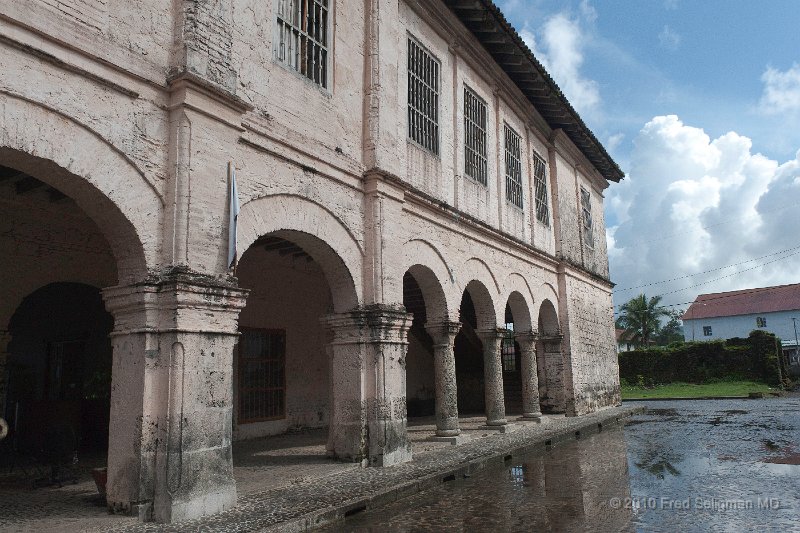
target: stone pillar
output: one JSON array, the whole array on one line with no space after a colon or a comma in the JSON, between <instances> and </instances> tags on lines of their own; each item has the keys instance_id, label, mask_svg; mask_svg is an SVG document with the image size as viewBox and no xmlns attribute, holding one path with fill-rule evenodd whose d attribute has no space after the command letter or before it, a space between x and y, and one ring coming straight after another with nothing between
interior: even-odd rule
<instances>
[{"instance_id":1,"label":"stone pillar","mask_svg":"<svg viewBox=\"0 0 800 533\"><path fill-rule=\"evenodd\" d=\"M483 345L484 372L485 390L485 405L487 420L487 426L502 426L506 425L502 371L501 350L502 332L498 330L490 330L478 332Z\"/></svg>"},{"instance_id":2,"label":"stone pillar","mask_svg":"<svg viewBox=\"0 0 800 533\"><path fill-rule=\"evenodd\" d=\"M5 418L6 413L5 412L6 408L8 380L7 364L8 360L8 345L11 339L10 333L6 330L0 330L0 418Z\"/></svg>"},{"instance_id":3,"label":"stone pillar","mask_svg":"<svg viewBox=\"0 0 800 533\"><path fill-rule=\"evenodd\" d=\"M454 342L462 323L446 321L428 325L426 329L433 339L436 402L435 406L436 416L436 435L440 437L455 437L461 433L458 417L456 371L454 349Z\"/></svg>"},{"instance_id":4,"label":"stone pillar","mask_svg":"<svg viewBox=\"0 0 800 533\"><path fill-rule=\"evenodd\" d=\"M558 413L563 413L568 412L566 397L567 390L565 384L567 377L565 370L565 363L562 348L563 335L559 334L544 336L540 335L539 338L541 342L543 354L539 354L543 359L545 371L547 397L542 399L543 405L547 408L549 412Z\"/></svg>"},{"instance_id":5,"label":"stone pillar","mask_svg":"<svg viewBox=\"0 0 800 533\"><path fill-rule=\"evenodd\" d=\"M536 354L536 334L532 332L516 334L515 339L520 347L520 358L521 368L522 390L523 418L541 422L541 413L539 395L539 389Z\"/></svg>"},{"instance_id":6,"label":"stone pillar","mask_svg":"<svg viewBox=\"0 0 800 533\"><path fill-rule=\"evenodd\" d=\"M236 504L236 490L232 466L232 395L233 349L238 336L236 320L245 302L246 291L237 289L235 284L183 271L175 272L132 285L104 289L103 296L108 310L116 319L112 335L113 361L108 463L107 503L112 510L138 514L140 519L167 522L190 519L227 510Z\"/></svg>"},{"instance_id":7,"label":"stone pillar","mask_svg":"<svg viewBox=\"0 0 800 533\"><path fill-rule=\"evenodd\" d=\"M407 334L413 317L406 313L403 307L374 304L345 313L330 315L323 320L334 336L330 344L332 400L328 447L337 458L354 461L365 461L372 466L387 466L411 460L411 447L407 437L405 362L408 347Z\"/></svg>"}]
</instances>

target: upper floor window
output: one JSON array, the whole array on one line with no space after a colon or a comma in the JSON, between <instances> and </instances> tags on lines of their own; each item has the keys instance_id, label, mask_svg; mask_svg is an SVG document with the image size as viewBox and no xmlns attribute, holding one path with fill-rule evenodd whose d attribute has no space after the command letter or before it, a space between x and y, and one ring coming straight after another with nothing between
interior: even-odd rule
<instances>
[{"instance_id":1,"label":"upper floor window","mask_svg":"<svg viewBox=\"0 0 800 533\"><path fill-rule=\"evenodd\" d=\"M439 154L439 86L439 63L428 51L414 40L409 37L408 42L408 110L409 138L435 155Z\"/></svg>"},{"instance_id":2,"label":"upper floor window","mask_svg":"<svg viewBox=\"0 0 800 533\"><path fill-rule=\"evenodd\" d=\"M767 326L767 322L766 317L756 317L756 323L757 327L762 328L768 327Z\"/></svg>"},{"instance_id":3,"label":"upper floor window","mask_svg":"<svg viewBox=\"0 0 800 533\"><path fill-rule=\"evenodd\" d=\"M545 225L549 225L549 211L547 195L546 172L546 168L545 161L536 154L533 154L534 185L535 187L535 200L536 216L539 221Z\"/></svg>"},{"instance_id":4,"label":"upper floor window","mask_svg":"<svg viewBox=\"0 0 800 533\"><path fill-rule=\"evenodd\" d=\"M703 326L703 335L706 336L712 336L712 327L710 326Z\"/></svg>"},{"instance_id":5,"label":"upper floor window","mask_svg":"<svg viewBox=\"0 0 800 533\"><path fill-rule=\"evenodd\" d=\"M514 205L520 208L523 208L523 191L522 184L520 144L520 137L508 124L504 124L505 140L506 186L506 199Z\"/></svg>"},{"instance_id":6,"label":"upper floor window","mask_svg":"<svg viewBox=\"0 0 800 533\"><path fill-rule=\"evenodd\" d=\"M276 55L279 60L324 88L328 88L328 0L277 0L277 46Z\"/></svg>"},{"instance_id":7,"label":"upper floor window","mask_svg":"<svg viewBox=\"0 0 800 533\"><path fill-rule=\"evenodd\" d=\"M582 213L582 221L584 241L590 247L594 245L593 236L593 224L591 208L591 197L589 192L581 186L580 191L580 197Z\"/></svg>"},{"instance_id":8,"label":"upper floor window","mask_svg":"<svg viewBox=\"0 0 800 533\"><path fill-rule=\"evenodd\" d=\"M488 166L487 161L487 104L471 90L465 86L464 91L464 127L465 161L465 174L485 186L487 185Z\"/></svg>"}]
</instances>

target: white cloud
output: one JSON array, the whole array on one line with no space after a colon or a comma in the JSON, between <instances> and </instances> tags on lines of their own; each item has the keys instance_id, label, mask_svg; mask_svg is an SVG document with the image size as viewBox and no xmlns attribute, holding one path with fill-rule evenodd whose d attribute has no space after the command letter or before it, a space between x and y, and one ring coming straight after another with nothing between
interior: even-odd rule
<instances>
[{"instance_id":1,"label":"white cloud","mask_svg":"<svg viewBox=\"0 0 800 533\"><path fill-rule=\"evenodd\" d=\"M599 106L601 100L597 82L582 76L581 69L584 59L583 50L586 38L579 21L571 19L565 13L559 13L546 20L542 32L541 48L530 30L523 30L522 35L526 42L564 92L571 103L580 112L591 112Z\"/></svg>"},{"instance_id":2,"label":"white cloud","mask_svg":"<svg viewBox=\"0 0 800 533\"><path fill-rule=\"evenodd\" d=\"M728 277L664 297L665 304L690 301L698 294L800 281L800 255L759 267L764 263L784 256L780 255L705 274L697 273L749 260L800 245L800 211L796 207L800 198L800 150L794 160L781 164L753 151L751 140L732 131L713 140L701 129L685 125L676 115L655 117L644 126L635 139L628 177L620 184L611 186L606 204L607 213L619 223L608 230L612 280L619 286L614 303L619 304L642 291L649 295L664 294L732 274ZM624 288L681 277L688 278L623 292Z\"/></svg>"},{"instance_id":3,"label":"white cloud","mask_svg":"<svg viewBox=\"0 0 800 533\"><path fill-rule=\"evenodd\" d=\"M795 63L791 68L784 72L769 66L761 77L764 87L760 103L760 109L767 114L778 114L788 112L800 111L800 65Z\"/></svg>"},{"instance_id":4,"label":"white cloud","mask_svg":"<svg viewBox=\"0 0 800 533\"><path fill-rule=\"evenodd\" d=\"M666 49L672 51L676 51L679 47L682 39L681 35L676 32L667 25L665 25L658 36L661 46Z\"/></svg>"},{"instance_id":5,"label":"white cloud","mask_svg":"<svg viewBox=\"0 0 800 533\"><path fill-rule=\"evenodd\" d=\"M606 149L609 153L613 153L625 138L625 134L620 132L609 136L603 144Z\"/></svg>"},{"instance_id":6,"label":"white cloud","mask_svg":"<svg viewBox=\"0 0 800 533\"><path fill-rule=\"evenodd\" d=\"M679 0L664 0L663 4L665 9L668 10L675 10L677 9L679 4Z\"/></svg>"}]
</instances>

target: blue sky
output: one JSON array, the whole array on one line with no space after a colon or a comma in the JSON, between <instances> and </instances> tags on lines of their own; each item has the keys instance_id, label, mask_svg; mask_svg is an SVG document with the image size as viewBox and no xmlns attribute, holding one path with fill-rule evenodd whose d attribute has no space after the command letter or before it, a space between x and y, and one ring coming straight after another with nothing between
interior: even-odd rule
<instances>
[{"instance_id":1,"label":"blue sky","mask_svg":"<svg viewBox=\"0 0 800 533\"><path fill-rule=\"evenodd\" d=\"M615 305L643 291L650 295L663 294L665 304L680 304L704 293L800 282L800 5L795 1L626 0L553 2L535 0L499 0L499 6L546 67L584 119L628 175L622 183L610 186L605 198L612 280L616 282Z\"/></svg>"}]
</instances>

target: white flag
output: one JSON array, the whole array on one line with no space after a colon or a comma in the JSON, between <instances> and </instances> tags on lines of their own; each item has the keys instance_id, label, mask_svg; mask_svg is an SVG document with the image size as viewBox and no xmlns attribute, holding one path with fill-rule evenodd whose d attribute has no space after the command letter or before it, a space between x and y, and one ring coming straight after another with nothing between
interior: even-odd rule
<instances>
[{"instance_id":1,"label":"white flag","mask_svg":"<svg viewBox=\"0 0 800 533\"><path fill-rule=\"evenodd\" d=\"M238 216L240 211L238 197L235 172L235 167L233 162L229 162L229 199L230 205L228 245L228 269L233 268L237 260L237 230Z\"/></svg>"}]
</instances>

